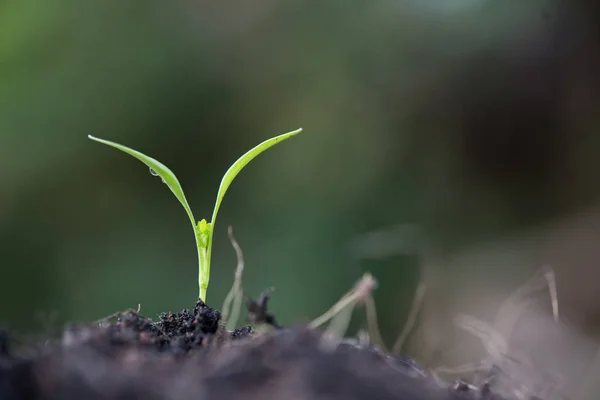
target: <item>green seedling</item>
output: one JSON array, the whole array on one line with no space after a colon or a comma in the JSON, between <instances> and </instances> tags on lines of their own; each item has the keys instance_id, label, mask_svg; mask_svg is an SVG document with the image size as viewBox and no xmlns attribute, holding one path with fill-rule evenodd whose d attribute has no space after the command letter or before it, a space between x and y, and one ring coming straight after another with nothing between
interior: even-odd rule
<instances>
[{"instance_id":1,"label":"green seedling","mask_svg":"<svg viewBox=\"0 0 600 400\"><path fill-rule=\"evenodd\" d=\"M202 301L206 301L206 296L210 275L211 252L215 222L222 201L227 190L238 173L254 158L272 146L301 132L301 128L264 141L247 152L231 165L221 180L211 220L209 223L205 218L197 222L187 201L182 188L176 176L170 169L160 162L142 153L122 145L88 135L90 139L118 149L138 159L148 166L152 175L159 176L177 198L185 210L193 227L198 255L199 265L199 296Z\"/></svg>"}]
</instances>

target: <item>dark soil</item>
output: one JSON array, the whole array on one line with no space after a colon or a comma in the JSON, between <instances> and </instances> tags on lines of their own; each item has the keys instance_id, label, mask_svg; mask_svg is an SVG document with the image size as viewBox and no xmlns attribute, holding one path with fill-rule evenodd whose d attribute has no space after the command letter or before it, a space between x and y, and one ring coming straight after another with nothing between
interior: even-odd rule
<instances>
[{"instance_id":1,"label":"dark soil","mask_svg":"<svg viewBox=\"0 0 600 400\"><path fill-rule=\"evenodd\" d=\"M220 324L220 314L199 300L192 311L184 310L179 313L163 313L156 323L131 310L95 322L66 329L61 338L12 354L7 334L0 335L0 400L139 400L240 399L335 399L346 400L361 399L386 400L501 399L490 393L488 387L479 390L464 384L446 386L429 376L409 360L391 356L372 348L342 343L333 348L323 348L324 339L319 332L300 327L289 329L278 329L266 334L257 334L250 326L227 333ZM266 305L250 302L249 307L255 306L255 314L274 321L274 317L266 312Z\"/></svg>"}]
</instances>

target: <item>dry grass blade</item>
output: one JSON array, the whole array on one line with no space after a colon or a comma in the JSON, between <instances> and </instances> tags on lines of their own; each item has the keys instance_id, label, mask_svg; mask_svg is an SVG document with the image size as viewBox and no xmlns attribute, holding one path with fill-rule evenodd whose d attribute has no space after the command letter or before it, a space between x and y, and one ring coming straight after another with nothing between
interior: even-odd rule
<instances>
[{"instance_id":1,"label":"dry grass blade","mask_svg":"<svg viewBox=\"0 0 600 400\"><path fill-rule=\"evenodd\" d=\"M360 329L357 333L357 337L358 343L359 345L364 347L369 346L372 342L369 334L366 330L362 329Z\"/></svg>"},{"instance_id":2,"label":"dry grass blade","mask_svg":"<svg viewBox=\"0 0 600 400\"><path fill-rule=\"evenodd\" d=\"M228 323L226 327L229 330L234 330L238 324L239 319L242 308L244 290L241 286L236 293L234 297L231 313Z\"/></svg>"},{"instance_id":3,"label":"dry grass blade","mask_svg":"<svg viewBox=\"0 0 600 400\"><path fill-rule=\"evenodd\" d=\"M342 298L327 311L319 317L312 321L308 326L310 329L314 329L329 321L347 307L359 301L365 301L370 295L370 294L375 288L377 284L375 280L370 273L365 273L350 292L346 293Z\"/></svg>"},{"instance_id":4,"label":"dry grass blade","mask_svg":"<svg viewBox=\"0 0 600 400\"><path fill-rule=\"evenodd\" d=\"M493 362L500 365L508 350L508 344L506 340L494 327L487 323L472 316L465 314L458 314L455 318L455 323L460 327L479 338L490 356Z\"/></svg>"},{"instance_id":5,"label":"dry grass blade","mask_svg":"<svg viewBox=\"0 0 600 400\"><path fill-rule=\"evenodd\" d=\"M334 351L342 340L347 330L350 323L354 308L355 308L356 302L354 302L342 310L332 320L327 329L323 334L320 344L320 348L324 351L329 352Z\"/></svg>"},{"instance_id":6,"label":"dry grass blade","mask_svg":"<svg viewBox=\"0 0 600 400\"><path fill-rule=\"evenodd\" d=\"M555 323L559 324L559 319L558 298L556 284L555 274L553 270L549 269L544 273L544 277L545 277L548 283L548 288L550 293L553 315Z\"/></svg>"},{"instance_id":7,"label":"dry grass blade","mask_svg":"<svg viewBox=\"0 0 600 400\"><path fill-rule=\"evenodd\" d=\"M453 368L441 367L433 369L437 373L444 373L448 374L474 372L485 370L490 368L492 364L505 367L511 362L515 362L523 366L533 367L526 354L521 353L518 358L513 358L518 352L510 348L510 338L515 326L525 311L534 301L533 295L547 288L551 297L552 312L555 322L559 323L558 305L556 284L554 271L550 267L545 266L526 282L511 294L502 304L492 325L469 315L459 314L455 319L456 324L479 338L482 342L489 357L481 362Z\"/></svg>"},{"instance_id":8,"label":"dry grass blade","mask_svg":"<svg viewBox=\"0 0 600 400\"><path fill-rule=\"evenodd\" d=\"M393 346L392 351L395 354L399 354L401 351L410 333L414 327L418 316L425 293L425 287L424 283L420 282L415 292L410 312L403 330L397 339Z\"/></svg>"},{"instance_id":9,"label":"dry grass blade","mask_svg":"<svg viewBox=\"0 0 600 400\"><path fill-rule=\"evenodd\" d=\"M495 330L501 333L501 335L509 341L514 327L526 308L532 303L531 296L538 292L548 288L551 300L553 317L555 322L559 324L559 317L557 293L555 277L554 271L548 266L543 267L523 285L514 292L504 301L497 314L493 324Z\"/></svg>"},{"instance_id":10,"label":"dry grass blade","mask_svg":"<svg viewBox=\"0 0 600 400\"><path fill-rule=\"evenodd\" d=\"M368 335L371 343L377 346L382 350L387 352L385 344L381 336L379 328L376 307L375 302L371 295L365 300L365 306L367 323Z\"/></svg>"},{"instance_id":11,"label":"dry grass blade","mask_svg":"<svg viewBox=\"0 0 600 400\"><path fill-rule=\"evenodd\" d=\"M228 228L228 235L231 243L236 253L237 260L237 264L235 273L234 282L224 301L222 308L222 320L228 330L234 329L237 324L241 307L241 301L243 292L242 285L242 277L245 263L242 250L235 238L233 234L233 229L230 225ZM233 301L233 309L230 308ZM228 319L231 313L232 318ZM235 298L238 301L234 301Z\"/></svg>"},{"instance_id":12,"label":"dry grass blade","mask_svg":"<svg viewBox=\"0 0 600 400\"><path fill-rule=\"evenodd\" d=\"M320 317L309 324L309 328L314 329L326 322L331 320L329 327L324 333L321 339L320 346L323 351L331 352L335 350L344 337L350 322L354 308L358 303L368 301L377 284L371 274L365 273L361 279L356 283L352 290L345 295L330 309Z\"/></svg>"}]
</instances>

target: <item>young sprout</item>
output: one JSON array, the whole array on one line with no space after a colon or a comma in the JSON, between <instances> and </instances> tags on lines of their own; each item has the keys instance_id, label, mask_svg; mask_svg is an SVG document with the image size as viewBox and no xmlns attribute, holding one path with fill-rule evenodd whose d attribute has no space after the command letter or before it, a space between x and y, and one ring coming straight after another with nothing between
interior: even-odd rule
<instances>
[{"instance_id":1,"label":"young sprout","mask_svg":"<svg viewBox=\"0 0 600 400\"><path fill-rule=\"evenodd\" d=\"M227 171L221 180L212 217L210 223L203 219L197 222L187 201L182 188L176 176L170 169L160 162L144 154L123 145L88 135L90 139L118 149L138 159L148 166L152 175L159 176L177 198L185 210L193 227L198 255L199 265L199 296L202 301L206 301L206 293L209 281L212 243L215 223L218 212L225 193L238 173L254 158L272 146L301 132L303 128L299 129L268 139L253 148L240 157Z\"/></svg>"}]
</instances>

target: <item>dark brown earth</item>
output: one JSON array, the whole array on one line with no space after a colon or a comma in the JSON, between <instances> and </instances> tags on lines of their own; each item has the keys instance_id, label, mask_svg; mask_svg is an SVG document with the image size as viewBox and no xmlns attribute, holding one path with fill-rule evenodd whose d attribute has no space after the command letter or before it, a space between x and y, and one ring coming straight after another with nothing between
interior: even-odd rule
<instances>
[{"instance_id":1,"label":"dark brown earth","mask_svg":"<svg viewBox=\"0 0 600 400\"><path fill-rule=\"evenodd\" d=\"M427 375L410 360L384 354L376 349L343 342L333 347L322 347L326 342L321 333L302 327L276 329L268 334L258 334L249 326L227 333L220 323L220 314L199 300L192 311L184 310L179 313L162 313L158 322L153 322L132 309L97 322L68 328L58 340L47 341L38 346L20 350L16 355L11 352L8 336L4 333L0 336L0 399L5 400L162 400L289 399L294 400L325 399L356 400L361 399L388 400L501 399L491 393L488 387L478 390L464 385L444 384Z\"/></svg>"}]
</instances>

